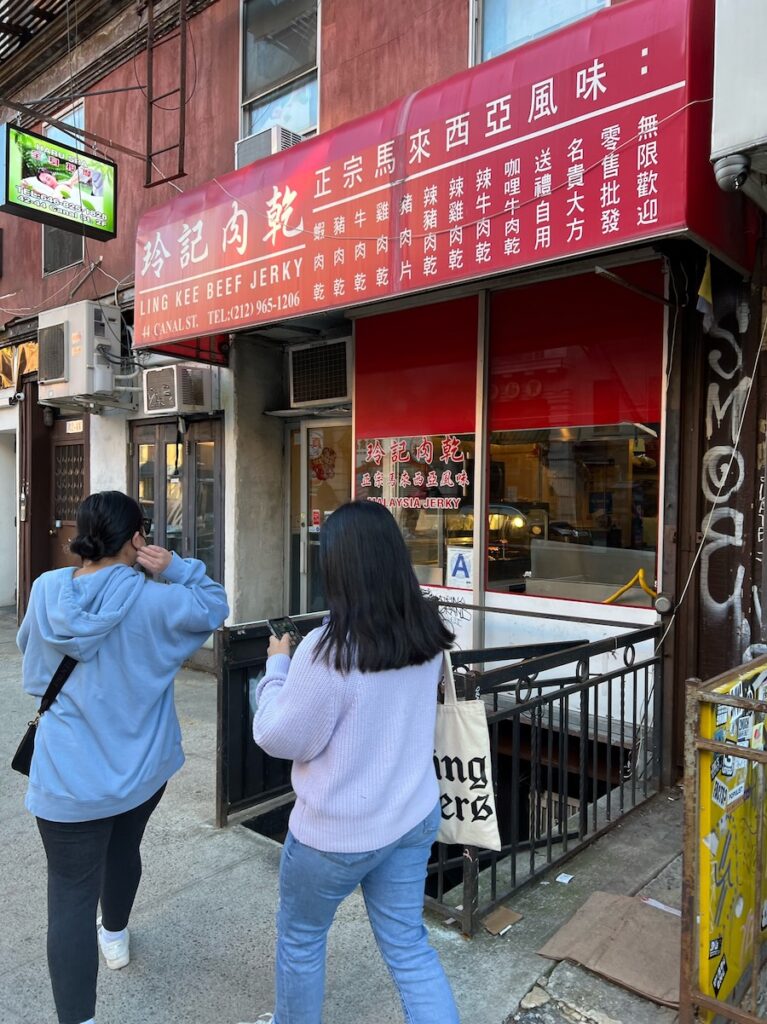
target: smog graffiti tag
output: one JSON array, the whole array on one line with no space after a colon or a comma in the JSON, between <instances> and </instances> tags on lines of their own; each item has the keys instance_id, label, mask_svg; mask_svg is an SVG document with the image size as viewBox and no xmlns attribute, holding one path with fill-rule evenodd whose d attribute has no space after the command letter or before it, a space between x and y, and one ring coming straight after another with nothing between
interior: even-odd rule
<instances>
[{"instance_id":1,"label":"smog graffiti tag","mask_svg":"<svg viewBox=\"0 0 767 1024\"><path fill-rule=\"evenodd\" d=\"M747 477L744 457L736 447L738 431L749 392L751 378L744 373L742 344L734 334L720 326L712 325L707 333L713 343L707 356L712 377L707 390L705 427L706 445L701 468L701 487L706 501L711 506L703 517L701 528L705 541L701 556L700 583L702 604L711 625L731 631L732 644L742 656L751 644L751 627L748 616L744 616L745 546L744 513L735 507L737 497ZM734 555L737 561L728 564L726 559ZM722 557L726 560L725 569L722 573Z\"/></svg>"}]
</instances>

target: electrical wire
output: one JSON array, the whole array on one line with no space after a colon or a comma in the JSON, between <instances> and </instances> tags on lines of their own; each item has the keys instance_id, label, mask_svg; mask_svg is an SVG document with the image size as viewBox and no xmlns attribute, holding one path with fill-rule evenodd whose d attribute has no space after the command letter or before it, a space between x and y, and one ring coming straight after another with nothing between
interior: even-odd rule
<instances>
[{"instance_id":1,"label":"electrical wire","mask_svg":"<svg viewBox=\"0 0 767 1024\"><path fill-rule=\"evenodd\" d=\"M130 327L118 302L118 289L121 282L102 268L100 260L96 262L91 258L85 228L85 218L84 211L81 205L80 214L80 220L84 254L89 264L88 274L93 274L96 269L100 269L102 273L115 282L115 303L113 309L116 308L121 322L127 330ZM74 92L74 71L72 38L70 30L69 9L71 0L67 0L66 14L67 18L67 54L70 72L70 91ZM133 369L137 366L132 357L122 358L122 330L118 340L121 347L121 355L119 359L110 356L106 361L119 363L120 367L127 366ZM93 298L97 304L106 324L110 321L94 280L93 285ZM76 40L78 31L77 18L77 10L75 7L75 18L74 31ZM103 350L102 355L107 358Z\"/></svg>"},{"instance_id":2,"label":"electrical wire","mask_svg":"<svg viewBox=\"0 0 767 1024\"><path fill-rule=\"evenodd\" d=\"M0 307L0 311L14 317L20 317L33 315L50 306L51 300L67 289L73 295L91 274L97 270L114 283L114 305L109 307L117 309L122 323L127 331L132 329L126 318L120 305L118 292L121 284L133 277L132 272L121 279L117 279L102 266L100 260L94 260L91 255L85 230L85 219L84 212L81 207L79 224L81 229L84 255L87 266L77 270L65 283L36 306L11 308L7 307ZM70 20L70 8L68 0L66 8L67 57L69 65L69 76L70 92L74 93L74 73L72 39L73 26ZM107 361L118 363L122 366L128 366L132 369L141 369L143 364L136 353L124 359L111 357ZM98 305L104 317L108 320L107 313L100 294L94 282L93 289L93 299ZM77 13L75 9L74 35L77 35ZM159 169L153 164L160 174Z\"/></svg>"},{"instance_id":3,"label":"electrical wire","mask_svg":"<svg viewBox=\"0 0 767 1024\"><path fill-rule=\"evenodd\" d=\"M0 312L7 313L13 317L23 317L35 314L47 306L51 299L55 297L65 290L73 288L75 280L79 277L84 281L87 274L92 273L94 268L92 266L85 268L80 267L76 268L71 278L55 291L49 295L40 303L35 306L11 308L0 306Z\"/></svg>"},{"instance_id":4,"label":"electrical wire","mask_svg":"<svg viewBox=\"0 0 767 1024\"><path fill-rule=\"evenodd\" d=\"M654 649L653 657L657 657L661 651L664 643L675 623L677 615L685 601L695 574L698 563L706 546L711 527L712 514L717 508L722 493L739 450L740 440L756 378L758 366L767 333L767 320L765 318L740 418L732 447L730 458L711 507L704 517L704 529L681 593L664 631ZM646 727L649 709L655 690L655 673L648 690L639 724L640 728Z\"/></svg>"},{"instance_id":5,"label":"electrical wire","mask_svg":"<svg viewBox=\"0 0 767 1024\"><path fill-rule=\"evenodd\" d=\"M667 626L656 647L655 654L657 655L675 622L678 611L683 605L695 574L696 567L706 546L711 527L712 513L716 510L736 457L739 453L740 438L748 410L750 400L756 379L758 365L767 332L767 319L766 317L762 330L753 366L729 460L726 470L721 477L721 481L710 510L706 514L704 518L704 529L683 588Z\"/></svg>"},{"instance_id":6,"label":"electrical wire","mask_svg":"<svg viewBox=\"0 0 767 1024\"><path fill-rule=\"evenodd\" d=\"M118 94L128 92L141 90L143 86L133 86L117 87L104 90L89 90L84 92L74 93L67 95L48 95L37 100L25 100L24 105L30 107L45 106L49 104L56 104L72 102L83 99L99 96ZM42 112L39 116L43 116Z\"/></svg>"},{"instance_id":7,"label":"electrical wire","mask_svg":"<svg viewBox=\"0 0 767 1024\"><path fill-rule=\"evenodd\" d=\"M666 372L666 391L668 391L671 379L675 349L678 319L680 308L678 292L673 268L669 268L669 279L674 295L674 313ZM685 301L687 298L687 292L685 292Z\"/></svg>"}]
</instances>

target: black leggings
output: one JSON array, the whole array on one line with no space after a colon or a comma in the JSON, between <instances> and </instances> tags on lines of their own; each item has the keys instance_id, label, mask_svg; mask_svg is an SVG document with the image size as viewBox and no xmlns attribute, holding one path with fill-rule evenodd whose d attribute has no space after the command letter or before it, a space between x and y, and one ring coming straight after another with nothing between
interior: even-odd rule
<instances>
[{"instance_id":1,"label":"black leggings","mask_svg":"<svg viewBox=\"0 0 767 1024\"><path fill-rule=\"evenodd\" d=\"M60 1024L81 1024L95 1015L98 950L95 924L97 907L100 899L103 927L110 931L121 931L127 925L141 876L140 844L147 822L166 789L164 785L153 797L134 809L112 817L80 822L55 822L39 818L37 822L48 861L48 925L47 954L54 999Z\"/></svg>"}]
</instances>

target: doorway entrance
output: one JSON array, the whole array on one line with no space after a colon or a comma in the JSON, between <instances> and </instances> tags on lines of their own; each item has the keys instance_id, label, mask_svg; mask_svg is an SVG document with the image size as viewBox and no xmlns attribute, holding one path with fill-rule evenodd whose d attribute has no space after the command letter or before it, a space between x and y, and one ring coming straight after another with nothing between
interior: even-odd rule
<instances>
[{"instance_id":1,"label":"doorway entrance","mask_svg":"<svg viewBox=\"0 0 767 1024\"><path fill-rule=\"evenodd\" d=\"M89 416L60 416L52 409L38 404L38 386L36 381L24 380L22 387L24 398L20 409L19 432L20 455L19 464L18 519L19 555L18 611L20 620L25 613L33 581L45 571L77 564L68 547L76 532L76 511L89 489Z\"/></svg>"},{"instance_id":2,"label":"doorway entrance","mask_svg":"<svg viewBox=\"0 0 767 1024\"><path fill-rule=\"evenodd\" d=\"M177 421L131 424L132 492L152 522L149 541L176 552L182 557L194 557L204 562L208 576L219 582L223 582L223 458L220 419L181 423Z\"/></svg>"},{"instance_id":3,"label":"doorway entrance","mask_svg":"<svg viewBox=\"0 0 767 1024\"><path fill-rule=\"evenodd\" d=\"M79 506L87 495L86 483L89 479L87 437L88 417L57 417L52 426L52 474L48 523L49 549L48 565L51 570L79 564L79 559L70 553L69 544L76 534L76 517Z\"/></svg>"},{"instance_id":4,"label":"doorway entrance","mask_svg":"<svg viewBox=\"0 0 767 1024\"><path fill-rule=\"evenodd\" d=\"M321 420L317 419L290 425L288 438L290 483L289 512L289 614L295 615L324 610L326 605L319 569L319 546L321 530L330 515L351 497L352 468L352 430L350 420Z\"/></svg>"}]
</instances>

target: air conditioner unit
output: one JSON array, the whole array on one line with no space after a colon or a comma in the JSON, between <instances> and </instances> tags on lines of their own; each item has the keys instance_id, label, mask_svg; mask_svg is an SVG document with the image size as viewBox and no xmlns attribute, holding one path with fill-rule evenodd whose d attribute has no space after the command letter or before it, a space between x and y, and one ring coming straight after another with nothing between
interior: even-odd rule
<instances>
[{"instance_id":1,"label":"air conditioner unit","mask_svg":"<svg viewBox=\"0 0 767 1024\"><path fill-rule=\"evenodd\" d=\"M290 148L302 141L302 136L279 125L273 125L268 129L238 140L235 145L235 170L243 167L269 156Z\"/></svg>"},{"instance_id":2,"label":"air conditioner unit","mask_svg":"<svg viewBox=\"0 0 767 1024\"><path fill-rule=\"evenodd\" d=\"M213 390L213 368L196 364L177 363L145 370L143 376L144 412L154 414L166 414L187 415L213 412L215 407Z\"/></svg>"},{"instance_id":3,"label":"air conditioner unit","mask_svg":"<svg viewBox=\"0 0 767 1024\"><path fill-rule=\"evenodd\" d=\"M66 404L68 400L113 397L113 375L120 371L121 349L120 311L116 307L88 301L81 301L70 305L40 312L38 319L39 397L42 404Z\"/></svg>"},{"instance_id":4,"label":"air conditioner unit","mask_svg":"<svg viewBox=\"0 0 767 1024\"><path fill-rule=\"evenodd\" d=\"M289 351L290 407L295 408L322 405L334 405L351 401L351 338L343 338L321 343L293 346Z\"/></svg>"}]
</instances>

